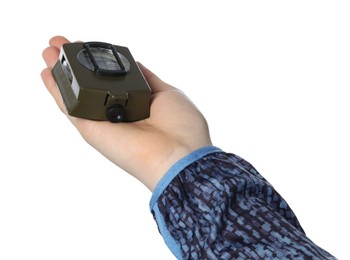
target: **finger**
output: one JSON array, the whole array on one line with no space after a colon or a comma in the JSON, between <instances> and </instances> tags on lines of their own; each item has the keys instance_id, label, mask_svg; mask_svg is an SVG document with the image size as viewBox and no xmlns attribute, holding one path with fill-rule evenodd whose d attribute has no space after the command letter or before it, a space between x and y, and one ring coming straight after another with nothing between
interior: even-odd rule
<instances>
[{"instance_id":1,"label":"finger","mask_svg":"<svg viewBox=\"0 0 350 260\"><path fill-rule=\"evenodd\" d=\"M62 36L54 36L56 37L52 37L49 42L50 46L55 47L55 48L60 49L62 45L63 44L71 42L66 38Z\"/></svg>"},{"instance_id":2,"label":"finger","mask_svg":"<svg viewBox=\"0 0 350 260\"><path fill-rule=\"evenodd\" d=\"M49 68L53 68L53 67L57 61L59 56L59 49L58 49L54 47L48 47L43 51L42 55L44 60L46 64Z\"/></svg>"},{"instance_id":3,"label":"finger","mask_svg":"<svg viewBox=\"0 0 350 260\"><path fill-rule=\"evenodd\" d=\"M47 68L43 70L41 74L42 79L46 87L50 93L53 97L56 103L59 107L61 111L67 115L66 108L60 93L55 81L51 73L51 69L49 68Z\"/></svg>"},{"instance_id":4,"label":"finger","mask_svg":"<svg viewBox=\"0 0 350 260\"><path fill-rule=\"evenodd\" d=\"M156 94L155 93L163 91L175 89L175 88L164 82L157 76L147 68L139 62L138 61L138 65L142 72L145 78L152 90L152 93Z\"/></svg>"}]
</instances>

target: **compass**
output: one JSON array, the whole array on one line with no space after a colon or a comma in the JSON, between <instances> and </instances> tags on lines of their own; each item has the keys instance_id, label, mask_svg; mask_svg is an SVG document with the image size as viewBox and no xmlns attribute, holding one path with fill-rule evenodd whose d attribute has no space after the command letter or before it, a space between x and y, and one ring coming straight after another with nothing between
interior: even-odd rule
<instances>
[{"instance_id":1,"label":"compass","mask_svg":"<svg viewBox=\"0 0 350 260\"><path fill-rule=\"evenodd\" d=\"M128 48L107 43L101 42L88 42L86 43L71 43L63 44L61 50L58 60L53 68L52 72L65 104L69 115L94 120L107 120L111 122L129 122L141 120L150 116L150 101L151 91L137 64L134 60Z\"/></svg>"}]
</instances>

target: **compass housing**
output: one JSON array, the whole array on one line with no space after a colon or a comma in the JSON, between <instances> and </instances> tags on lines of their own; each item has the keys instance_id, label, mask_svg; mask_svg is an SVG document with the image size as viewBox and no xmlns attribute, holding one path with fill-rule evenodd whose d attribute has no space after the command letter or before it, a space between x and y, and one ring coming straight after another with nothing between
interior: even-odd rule
<instances>
[{"instance_id":1,"label":"compass housing","mask_svg":"<svg viewBox=\"0 0 350 260\"><path fill-rule=\"evenodd\" d=\"M129 122L141 120L149 117L150 113L150 104L151 90L140 70L127 47L120 46L99 42L89 42L87 43L71 43L63 44L61 50L58 60L52 70L52 73L63 99L69 115L77 117L95 120L108 120L112 122Z\"/></svg>"}]
</instances>

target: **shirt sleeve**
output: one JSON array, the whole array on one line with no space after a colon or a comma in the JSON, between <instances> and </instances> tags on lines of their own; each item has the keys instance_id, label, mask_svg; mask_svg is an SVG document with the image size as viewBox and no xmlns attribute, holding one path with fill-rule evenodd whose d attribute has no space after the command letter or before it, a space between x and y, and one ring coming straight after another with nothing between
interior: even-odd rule
<instances>
[{"instance_id":1,"label":"shirt sleeve","mask_svg":"<svg viewBox=\"0 0 350 260\"><path fill-rule=\"evenodd\" d=\"M188 155L176 163L165 175L156 186L150 202L150 208L158 227L159 231L168 247L178 259L336 259L327 252L313 243L305 234L295 215L287 203L280 195L255 169L252 165L237 155L226 153L214 146L209 146L200 149Z\"/></svg>"}]
</instances>

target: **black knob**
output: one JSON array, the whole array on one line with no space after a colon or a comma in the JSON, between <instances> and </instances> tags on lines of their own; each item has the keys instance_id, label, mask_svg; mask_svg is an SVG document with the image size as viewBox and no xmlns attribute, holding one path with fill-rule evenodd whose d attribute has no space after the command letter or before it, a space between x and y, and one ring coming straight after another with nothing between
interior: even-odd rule
<instances>
[{"instance_id":1,"label":"black knob","mask_svg":"<svg viewBox=\"0 0 350 260\"><path fill-rule=\"evenodd\" d=\"M110 106L106 109L106 116L109 121L115 123L124 121L125 117L125 111L123 107L119 104L114 104Z\"/></svg>"}]
</instances>

